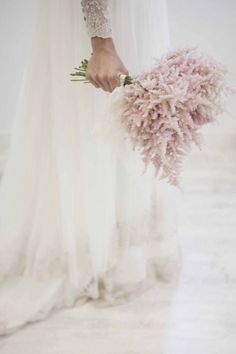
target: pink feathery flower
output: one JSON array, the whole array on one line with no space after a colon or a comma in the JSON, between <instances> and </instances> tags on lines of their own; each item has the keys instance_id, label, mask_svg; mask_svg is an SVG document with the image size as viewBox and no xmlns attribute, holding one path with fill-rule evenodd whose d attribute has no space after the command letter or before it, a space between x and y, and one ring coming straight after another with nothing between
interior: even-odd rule
<instances>
[{"instance_id":1,"label":"pink feathery flower","mask_svg":"<svg viewBox=\"0 0 236 354\"><path fill-rule=\"evenodd\" d=\"M166 178L171 184L178 185L179 176L184 158L189 151L192 143L200 146L201 142L200 127L208 123L215 121L217 114L223 111L224 98L232 91L227 84L225 79L227 71L225 67L208 56L198 53L197 48L188 48L171 52L156 61L152 70L138 75L131 84L124 87L125 92L123 96L121 121L133 144L133 148L137 148L140 152L146 168L150 162L155 166L156 176L160 171L160 178Z\"/></svg>"}]
</instances>

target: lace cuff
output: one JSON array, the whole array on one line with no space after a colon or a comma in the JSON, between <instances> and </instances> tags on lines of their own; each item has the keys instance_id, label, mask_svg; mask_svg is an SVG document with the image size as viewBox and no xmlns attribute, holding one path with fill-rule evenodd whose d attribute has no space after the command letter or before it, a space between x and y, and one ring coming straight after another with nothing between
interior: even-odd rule
<instances>
[{"instance_id":1,"label":"lace cuff","mask_svg":"<svg viewBox=\"0 0 236 354\"><path fill-rule=\"evenodd\" d=\"M107 38L112 37L112 31L110 22L108 4L109 0L82 0L81 2L82 10L84 14L84 19L86 22L88 33L90 37L92 37L99 36L97 37Z\"/></svg>"}]
</instances>

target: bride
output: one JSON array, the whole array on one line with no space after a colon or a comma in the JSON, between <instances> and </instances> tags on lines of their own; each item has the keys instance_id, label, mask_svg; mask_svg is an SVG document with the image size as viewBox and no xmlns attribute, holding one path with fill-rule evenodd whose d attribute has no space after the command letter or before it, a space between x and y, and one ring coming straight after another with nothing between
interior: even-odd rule
<instances>
[{"instance_id":1,"label":"bride","mask_svg":"<svg viewBox=\"0 0 236 354\"><path fill-rule=\"evenodd\" d=\"M125 159L120 158L102 138L91 133L102 115L109 95L119 84L119 74L126 73L133 75L150 66L154 57L160 56L169 46L166 0L40 0L29 61L24 78L7 161L0 187L0 333L5 334L13 332L28 323L45 318L54 310L77 305L89 300L110 305L126 300L164 279L173 279L179 272L179 251L177 237L177 213L179 193L175 188L156 180L151 168L142 176L143 166L139 154L126 148ZM87 76L91 84L76 84L71 82L69 74L83 58L90 58Z\"/></svg>"}]
</instances>

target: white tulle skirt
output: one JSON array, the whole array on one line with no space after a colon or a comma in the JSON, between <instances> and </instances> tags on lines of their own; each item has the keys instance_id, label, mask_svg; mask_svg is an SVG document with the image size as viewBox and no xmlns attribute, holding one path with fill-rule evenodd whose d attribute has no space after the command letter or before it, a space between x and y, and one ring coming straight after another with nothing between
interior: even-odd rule
<instances>
[{"instance_id":1,"label":"white tulle skirt","mask_svg":"<svg viewBox=\"0 0 236 354\"><path fill-rule=\"evenodd\" d=\"M179 252L177 234L179 191L156 179L151 168L142 176L143 164L138 154L127 150L126 158L120 158L101 137L92 134L93 128L103 114L109 94L95 88L89 84L71 83L69 73L85 58L89 58L91 51L79 0L40 0L32 48L25 74L12 136L7 162L1 182L0 195L0 334L14 331L27 323L45 318L53 310L78 304L89 299L108 304L114 304L136 294L164 278L176 277L179 267ZM114 40L119 54L132 75L151 65L153 57L161 55L169 46L166 6L164 0L110 0Z\"/></svg>"}]
</instances>

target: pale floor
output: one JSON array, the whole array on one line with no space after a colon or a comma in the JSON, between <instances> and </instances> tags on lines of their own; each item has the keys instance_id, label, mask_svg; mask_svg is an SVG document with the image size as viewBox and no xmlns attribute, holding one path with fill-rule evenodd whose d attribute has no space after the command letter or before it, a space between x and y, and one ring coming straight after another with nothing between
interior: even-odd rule
<instances>
[{"instance_id":1,"label":"pale floor","mask_svg":"<svg viewBox=\"0 0 236 354\"><path fill-rule=\"evenodd\" d=\"M45 321L28 326L11 336L0 339L0 354L236 354L236 130L234 125L223 132L220 127L213 127L211 136L207 140L207 145L201 153L197 151L193 153L186 163L183 179L183 208L180 235L183 257L183 268L178 288L174 289L170 285L163 283L128 303L110 308L95 308L91 303L69 310L64 310Z\"/></svg>"}]
</instances>

